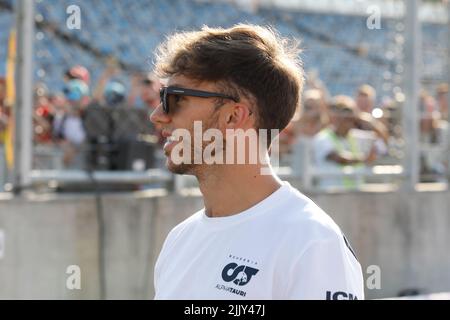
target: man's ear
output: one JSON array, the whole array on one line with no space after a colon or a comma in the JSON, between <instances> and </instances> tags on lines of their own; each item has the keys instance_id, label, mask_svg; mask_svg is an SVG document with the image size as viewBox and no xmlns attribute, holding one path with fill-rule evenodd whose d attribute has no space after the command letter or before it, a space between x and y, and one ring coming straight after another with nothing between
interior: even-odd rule
<instances>
[{"instance_id":1,"label":"man's ear","mask_svg":"<svg viewBox=\"0 0 450 320\"><path fill-rule=\"evenodd\" d=\"M248 127L248 123L252 114L252 112L246 105L242 104L234 104L230 109L226 110L225 119L225 124L226 128L233 129L244 128Z\"/></svg>"}]
</instances>

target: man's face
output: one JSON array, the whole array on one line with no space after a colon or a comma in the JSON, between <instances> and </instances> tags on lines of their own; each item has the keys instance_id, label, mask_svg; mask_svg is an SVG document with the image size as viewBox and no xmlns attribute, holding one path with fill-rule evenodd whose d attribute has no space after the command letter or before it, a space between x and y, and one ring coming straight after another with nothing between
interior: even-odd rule
<instances>
[{"instance_id":1,"label":"man's face","mask_svg":"<svg viewBox=\"0 0 450 320\"><path fill-rule=\"evenodd\" d=\"M161 130L163 137L168 139L163 148L166 158L166 166L171 172L179 174L193 174L197 172L206 164L193 164L194 160L193 158L195 153L202 153L205 146L203 143L199 146L194 145L194 121L201 121L203 132L209 128L217 128L218 124L219 110L216 110L215 105L216 98L205 98L186 96L182 96L170 95L169 100L170 110L169 114L164 114L161 103L152 113L150 119L154 124L157 130ZM191 89L209 91L213 92L218 90L213 84L204 82L200 83L195 82L184 76L176 75L170 78L167 85ZM176 164L170 156L174 146L185 143L191 151L191 159L190 163L186 163ZM191 141L171 141L170 138L175 129L186 129L190 132Z\"/></svg>"},{"instance_id":2,"label":"man's face","mask_svg":"<svg viewBox=\"0 0 450 320\"><path fill-rule=\"evenodd\" d=\"M159 99L159 93L160 85L158 82L154 81L150 82L149 81L147 82L143 82L141 85L141 99L145 102L151 104L149 103L154 103L155 100Z\"/></svg>"},{"instance_id":3,"label":"man's face","mask_svg":"<svg viewBox=\"0 0 450 320\"><path fill-rule=\"evenodd\" d=\"M329 114L331 115L330 119L336 130L342 134L346 135L350 129L354 128L356 120L354 115L349 112L333 112L333 111Z\"/></svg>"},{"instance_id":4,"label":"man's face","mask_svg":"<svg viewBox=\"0 0 450 320\"><path fill-rule=\"evenodd\" d=\"M371 113L373 108L374 103L372 97L371 99L368 95L362 94L358 94L356 99L356 103L359 110L365 112Z\"/></svg>"}]
</instances>

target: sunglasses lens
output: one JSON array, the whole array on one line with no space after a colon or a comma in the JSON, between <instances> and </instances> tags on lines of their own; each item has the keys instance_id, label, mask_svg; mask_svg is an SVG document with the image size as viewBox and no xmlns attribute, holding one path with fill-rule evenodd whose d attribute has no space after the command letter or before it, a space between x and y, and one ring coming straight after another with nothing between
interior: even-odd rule
<instances>
[{"instance_id":1,"label":"sunglasses lens","mask_svg":"<svg viewBox=\"0 0 450 320\"><path fill-rule=\"evenodd\" d=\"M164 88L160 90L160 101L162 105L164 113L168 114L169 112L169 108L167 98L167 90L168 89Z\"/></svg>"}]
</instances>

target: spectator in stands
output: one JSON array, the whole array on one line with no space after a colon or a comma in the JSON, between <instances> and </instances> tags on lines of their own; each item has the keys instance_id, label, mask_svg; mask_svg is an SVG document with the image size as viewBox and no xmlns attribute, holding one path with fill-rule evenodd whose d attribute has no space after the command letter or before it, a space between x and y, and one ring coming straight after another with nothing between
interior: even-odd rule
<instances>
[{"instance_id":1,"label":"spectator in stands","mask_svg":"<svg viewBox=\"0 0 450 320\"><path fill-rule=\"evenodd\" d=\"M81 113L85 110L86 107L90 104L91 100L89 93L89 88L87 84L83 81L76 79L74 79L67 82L63 89L63 92L68 102L76 109Z\"/></svg>"},{"instance_id":2,"label":"spectator in stands","mask_svg":"<svg viewBox=\"0 0 450 320\"><path fill-rule=\"evenodd\" d=\"M106 86L103 95L107 106L114 107L118 106L123 105L126 100L126 91L125 87L121 82L117 81L110 81Z\"/></svg>"},{"instance_id":3,"label":"spectator in stands","mask_svg":"<svg viewBox=\"0 0 450 320\"><path fill-rule=\"evenodd\" d=\"M5 143L7 126L8 124L9 118L6 113L4 106L0 106L0 145L2 145Z\"/></svg>"},{"instance_id":4,"label":"spectator in stands","mask_svg":"<svg viewBox=\"0 0 450 320\"><path fill-rule=\"evenodd\" d=\"M329 118L326 103L322 91L316 89L312 89L305 91L304 96L303 108L302 113L296 126L295 131L296 135L299 135L313 137L325 127L329 124Z\"/></svg>"},{"instance_id":5,"label":"spectator in stands","mask_svg":"<svg viewBox=\"0 0 450 320\"><path fill-rule=\"evenodd\" d=\"M330 99L330 95L328 90L323 82L319 77L318 72L314 70L310 71L309 71L306 77L305 82L305 92L311 90L319 90L321 96L323 101L327 101Z\"/></svg>"},{"instance_id":6,"label":"spectator in stands","mask_svg":"<svg viewBox=\"0 0 450 320\"><path fill-rule=\"evenodd\" d=\"M295 128L296 127L298 122L299 122L299 115L297 114L296 113L290 122L286 127L286 128L281 131L279 135L279 151L281 156L285 156L284 155L292 152L292 147L296 139Z\"/></svg>"},{"instance_id":7,"label":"spectator in stands","mask_svg":"<svg viewBox=\"0 0 450 320\"><path fill-rule=\"evenodd\" d=\"M359 123L367 120L359 117L360 114L353 99L347 96L335 96L330 106L330 118L331 122L329 126L319 132L314 138L314 144L313 142L315 166L323 171L335 174L341 172L343 166L351 166L356 170L370 164L376 159L377 153L373 138L371 142L365 133L361 130L356 129ZM335 187L340 188L353 189L359 187L363 181L361 178L351 177L328 177L319 179L319 186L325 188Z\"/></svg>"},{"instance_id":8,"label":"spectator in stands","mask_svg":"<svg viewBox=\"0 0 450 320\"><path fill-rule=\"evenodd\" d=\"M128 101L129 105L139 107L145 107L151 110L155 109L160 103L160 99L159 92L162 86L161 82L156 76L151 73L145 74L147 75L133 74L131 81L131 90Z\"/></svg>"},{"instance_id":9,"label":"spectator in stands","mask_svg":"<svg viewBox=\"0 0 450 320\"><path fill-rule=\"evenodd\" d=\"M126 89L124 85L120 81L114 80L110 80L106 83L99 83L93 98L92 103L102 106L110 107L114 107L122 105L126 102Z\"/></svg>"},{"instance_id":10,"label":"spectator in stands","mask_svg":"<svg viewBox=\"0 0 450 320\"><path fill-rule=\"evenodd\" d=\"M64 77L65 82L69 82L71 80L77 79L82 81L88 85L89 87L90 81L90 74L88 70L84 67L80 65L75 65L65 72Z\"/></svg>"},{"instance_id":11,"label":"spectator in stands","mask_svg":"<svg viewBox=\"0 0 450 320\"><path fill-rule=\"evenodd\" d=\"M437 91L437 99L439 106L439 110L441 114L441 118L444 120L449 121L448 112L448 102L449 86L447 83L443 83L438 86Z\"/></svg>"},{"instance_id":12,"label":"spectator in stands","mask_svg":"<svg viewBox=\"0 0 450 320\"><path fill-rule=\"evenodd\" d=\"M318 89L309 89L304 92L303 107L301 113L297 111L293 118L286 128L279 134L280 153L282 154L291 153L293 145L297 142L299 138L304 138L313 137L329 123L326 105L322 91Z\"/></svg>"},{"instance_id":13,"label":"spectator in stands","mask_svg":"<svg viewBox=\"0 0 450 320\"><path fill-rule=\"evenodd\" d=\"M439 142L443 148L444 154L441 155L439 160L442 164L440 167L450 175L450 154L448 151L450 147L450 140L449 129L450 131L449 115L448 111L449 107L449 86L447 83L443 83L438 86L437 91L437 99L439 107L440 117L436 124L436 128L438 131Z\"/></svg>"},{"instance_id":14,"label":"spectator in stands","mask_svg":"<svg viewBox=\"0 0 450 320\"><path fill-rule=\"evenodd\" d=\"M117 63L112 60L108 60L107 67L101 75L98 81L95 89L93 94L93 98L92 102L100 105L101 106L115 107L125 103L126 99L126 89L124 85L119 81L114 79L115 76L120 73L120 69L117 64Z\"/></svg>"},{"instance_id":15,"label":"spectator in stands","mask_svg":"<svg viewBox=\"0 0 450 320\"><path fill-rule=\"evenodd\" d=\"M47 92L46 88L42 86L38 86L35 90L34 101L33 126L34 136L34 140L36 143L43 144L52 142L52 129L53 115L54 111Z\"/></svg>"},{"instance_id":16,"label":"spectator in stands","mask_svg":"<svg viewBox=\"0 0 450 320\"><path fill-rule=\"evenodd\" d=\"M162 81L152 73L148 73L144 75L136 73L132 75L131 82L131 91L129 95L128 102L129 105L139 108L144 108L148 109L150 113L159 106L160 102L160 95L159 93L162 86ZM161 131L154 128L154 132L151 133L157 137L159 146L164 145L165 139L162 135Z\"/></svg>"},{"instance_id":17,"label":"spectator in stands","mask_svg":"<svg viewBox=\"0 0 450 320\"><path fill-rule=\"evenodd\" d=\"M6 157L4 145L6 142L6 138L7 128L9 120L5 103L6 95L6 83L4 79L0 77L0 184L3 185L6 181L7 172ZM0 191L2 190L2 186L0 186Z\"/></svg>"},{"instance_id":18,"label":"spectator in stands","mask_svg":"<svg viewBox=\"0 0 450 320\"><path fill-rule=\"evenodd\" d=\"M422 181L438 181L446 174L446 163L448 160L447 151L448 153L448 121L444 120L440 110L446 110L442 106L438 107L438 102L429 94L423 89L420 96L420 135L421 149L420 153L421 163L421 169Z\"/></svg>"},{"instance_id":19,"label":"spectator in stands","mask_svg":"<svg viewBox=\"0 0 450 320\"><path fill-rule=\"evenodd\" d=\"M5 102L6 96L6 82L4 78L0 78L0 107L3 107Z\"/></svg>"},{"instance_id":20,"label":"spectator in stands","mask_svg":"<svg viewBox=\"0 0 450 320\"><path fill-rule=\"evenodd\" d=\"M68 106L67 101L65 97L61 92L56 94L49 97L53 107L53 113L52 130L53 138L54 142L58 144L65 140L64 135L64 123L67 116L68 110Z\"/></svg>"},{"instance_id":21,"label":"spectator in stands","mask_svg":"<svg viewBox=\"0 0 450 320\"><path fill-rule=\"evenodd\" d=\"M0 145L4 144L5 140L6 130L9 118L7 114L6 107L4 103L6 94L6 83L4 79L0 77Z\"/></svg>"},{"instance_id":22,"label":"spectator in stands","mask_svg":"<svg viewBox=\"0 0 450 320\"><path fill-rule=\"evenodd\" d=\"M363 84L358 88L355 101L359 120L356 123L357 129L365 131L364 133L368 135L376 136L375 144L378 156L384 156L387 152L387 146L389 138L389 132L386 126L372 115L374 108L376 96L376 92L374 88L367 84Z\"/></svg>"},{"instance_id":23,"label":"spectator in stands","mask_svg":"<svg viewBox=\"0 0 450 320\"><path fill-rule=\"evenodd\" d=\"M420 141L423 143L435 143L437 140L437 132L435 129L436 122L435 120L439 118L439 112L437 109L437 103L435 99L429 93L424 90L422 90L420 94L420 102L419 106L420 110Z\"/></svg>"},{"instance_id":24,"label":"spectator in stands","mask_svg":"<svg viewBox=\"0 0 450 320\"><path fill-rule=\"evenodd\" d=\"M402 136L402 131L400 121L401 117L400 110L394 100L390 98L386 97L383 101L381 105L382 115L379 121L386 127L388 134L389 138L393 137L398 138Z\"/></svg>"},{"instance_id":25,"label":"spectator in stands","mask_svg":"<svg viewBox=\"0 0 450 320\"><path fill-rule=\"evenodd\" d=\"M64 104L54 107L56 108L54 126L53 125L54 135L58 141L64 152L64 163L67 168L75 168L79 169L83 166L82 163L83 156L82 149L86 136L82 121L82 112L89 102L89 91L87 85L83 82L77 79L69 81L64 89L65 97L57 98L65 102Z\"/></svg>"},{"instance_id":26,"label":"spectator in stands","mask_svg":"<svg viewBox=\"0 0 450 320\"><path fill-rule=\"evenodd\" d=\"M357 91L356 98L356 105L359 110L360 111L364 112L371 113L373 109L376 97L376 93L375 89L371 86L367 84L364 84L359 87Z\"/></svg>"}]
</instances>

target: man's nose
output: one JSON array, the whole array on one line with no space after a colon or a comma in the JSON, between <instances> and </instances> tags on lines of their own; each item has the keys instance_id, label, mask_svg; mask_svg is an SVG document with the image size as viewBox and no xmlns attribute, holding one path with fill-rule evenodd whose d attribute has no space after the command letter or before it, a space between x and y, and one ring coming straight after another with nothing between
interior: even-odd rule
<instances>
[{"instance_id":1,"label":"man's nose","mask_svg":"<svg viewBox=\"0 0 450 320\"><path fill-rule=\"evenodd\" d=\"M152 123L156 125L164 123L165 124L171 121L170 116L163 111L162 104L159 104L158 107L156 107L150 116L150 120Z\"/></svg>"}]
</instances>

